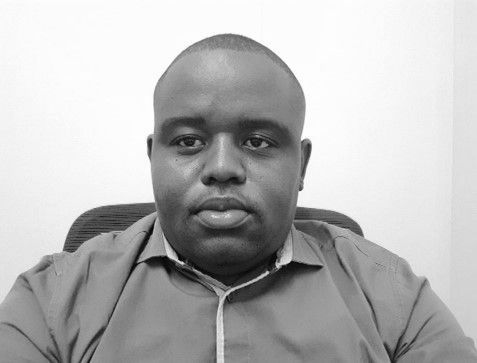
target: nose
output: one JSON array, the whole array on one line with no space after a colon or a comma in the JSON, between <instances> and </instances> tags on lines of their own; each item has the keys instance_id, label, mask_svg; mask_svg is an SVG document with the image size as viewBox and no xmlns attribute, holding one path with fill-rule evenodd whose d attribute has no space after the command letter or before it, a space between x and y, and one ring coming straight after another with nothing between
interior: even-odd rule
<instances>
[{"instance_id":1,"label":"nose","mask_svg":"<svg viewBox=\"0 0 477 363\"><path fill-rule=\"evenodd\" d=\"M241 155L241 151L234 143L231 137L223 136L216 138L209 147L204 156L205 158L201 176L201 180L204 185L221 184L240 184L245 182L246 178L246 170L244 164L243 155Z\"/></svg>"}]
</instances>

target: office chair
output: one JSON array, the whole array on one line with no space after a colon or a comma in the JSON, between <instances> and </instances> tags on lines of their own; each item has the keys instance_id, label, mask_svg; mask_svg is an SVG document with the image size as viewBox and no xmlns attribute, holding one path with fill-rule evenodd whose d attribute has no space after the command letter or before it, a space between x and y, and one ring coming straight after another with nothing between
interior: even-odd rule
<instances>
[{"instance_id":1,"label":"office chair","mask_svg":"<svg viewBox=\"0 0 477 363\"><path fill-rule=\"evenodd\" d=\"M75 220L68 233L63 248L64 251L73 252L85 241L101 233L124 230L132 224L148 214L155 212L156 208L154 203L136 203L134 204L123 204L103 206L86 211ZM329 210L300 207L297 207L295 219L299 221L314 220L323 221L341 227L346 228L362 236L363 232L359 224L349 217L341 213Z\"/></svg>"}]
</instances>

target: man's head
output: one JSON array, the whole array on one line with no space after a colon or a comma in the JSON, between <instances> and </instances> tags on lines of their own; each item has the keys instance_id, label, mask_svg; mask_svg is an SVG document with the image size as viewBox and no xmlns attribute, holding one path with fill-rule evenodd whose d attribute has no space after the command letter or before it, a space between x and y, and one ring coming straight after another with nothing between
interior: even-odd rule
<instances>
[{"instance_id":1,"label":"man's head","mask_svg":"<svg viewBox=\"0 0 477 363\"><path fill-rule=\"evenodd\" d=\"M283 244L292 224L299 190L301 189L311 149L309 140L300 141L305 112L305 101L301 87L293 74L282 60L267 48L252 40L238 35L224 34L205 39L184 50L173 62L159 80L154 95L155 126L153 135L148 136L148 153L150 158L155 200L163 232L178 254L206 272L225 282L230 282L247 271L268 261Z\"/></svg>"}]
</instances>

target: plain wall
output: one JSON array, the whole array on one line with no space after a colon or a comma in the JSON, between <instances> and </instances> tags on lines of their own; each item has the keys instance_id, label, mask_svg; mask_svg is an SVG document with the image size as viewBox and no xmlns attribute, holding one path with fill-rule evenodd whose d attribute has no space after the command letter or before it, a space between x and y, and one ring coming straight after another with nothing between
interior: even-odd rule
<instances>
[{"instance_id":1,"label":"plain wall","mask_svg":"<svg viewBox=\"0 0 477 363\"><path fill-rule=\"evenodd\" d=\"M457 0L455 4L455 65L454 78L455 82L454 103L454 141L453 164L452 235L451 304L458 318L462 322L464 330L472 336L477 338L477 315L474 310L477 305L477 266L475 262L477 251L477 238L474 233L477 226L477 2L466 0Z\"/></svg>"},{"instance_id":2,"label":"plain wall","mask_svg":"<svg viewBox=\"0 0 477 363\"><path fill-rule=\"evenodd\" d=\"M447 304L451 302L451 227L453 127L454 1L318 1L314 2L272 1L145 1L136 4L117 1L31 1L0 2L0 194L0 300L4 297L18 274L37 263L42 255L60 251L69 228L74 219L85 210L104 204L153 201L145 139L152 130L152 93L156 80L175 55L187 45L206 36L223 32L241 33L262 42L278 53L295 72L305 90L308 107L304 136L312 139L314 147L304 190L300 196L299 205L332 209L348 214L360 223L367 237L407 259L418 274L427 276L435 290Z\"/></svg>"}]
</instances>

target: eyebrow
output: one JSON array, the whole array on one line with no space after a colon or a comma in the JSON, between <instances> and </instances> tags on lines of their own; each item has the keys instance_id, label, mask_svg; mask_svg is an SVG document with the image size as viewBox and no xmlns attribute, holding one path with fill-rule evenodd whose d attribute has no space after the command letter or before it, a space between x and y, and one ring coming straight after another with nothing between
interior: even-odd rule
<instances>
[{"instance_id":1,"label":"eyebrow","mask_svg":"<svg viewBox=\"0 0 477 363\"><path fill-rule=\"evenodd\" d=\"M158 128L155 133L160 134L166 135L171 132L174 128L182 126L188 126L203 127L206 123L205 119L201 117L186 117L181 116L177 117L172 117L168 118L161 122L160 126Z\"/></svg>"},{"instance_id":2,"label":"eyebrow","mask_svg":"<svg viewBox=\"0 0 477 363\"><path fill-rule=\"evenodd\" d=\"M239 120L238 125L239 129L252 129L256 128L271 129L278 133L284 137L288 137L293 134L289 128L273 119L265 118L244 118Z\"/></svg>"},{"instance_id":3,"label":"eyebrow","mask_svg":"<svg viewBox=\"0 0 477 363\"><path fill-rule=\"evenodd\" d=\"M289 128L273 119L269 118L255 118L243 117L237 122L236 127L240 130L247 130L260 128L273 130L283 137L291 137L292 133ZM174 128L182 126L195 127L206 127L207 122L203 117L185 116L180 116L176 117L171 117L164 120L159 127L158 133L165 135L169 134Z\"/></svg>"}]
</instances>

